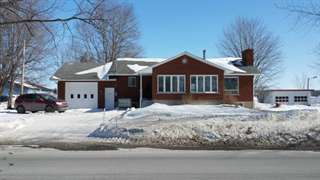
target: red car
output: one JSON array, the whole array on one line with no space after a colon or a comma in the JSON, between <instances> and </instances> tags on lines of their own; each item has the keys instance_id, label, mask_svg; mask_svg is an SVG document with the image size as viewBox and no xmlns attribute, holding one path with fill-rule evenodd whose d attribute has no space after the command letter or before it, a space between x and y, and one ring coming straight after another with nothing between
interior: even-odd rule
<instances>
[{"instance_id":1,"label":"red car","mask_svg":"<svg viewBox=\"0 0 320 180\"><path fill-rule=\"evenodd\" d=\"M56 111L61 112L63 112L67 110L68 106L66 102L62 100L59 100L53 96L48 94L25 94L18 96L18 97L15 101L15 109L16 109L18 113L24 113L27 111L35 112L39 111L52 112Z\"/></svg>"}]
</instances>

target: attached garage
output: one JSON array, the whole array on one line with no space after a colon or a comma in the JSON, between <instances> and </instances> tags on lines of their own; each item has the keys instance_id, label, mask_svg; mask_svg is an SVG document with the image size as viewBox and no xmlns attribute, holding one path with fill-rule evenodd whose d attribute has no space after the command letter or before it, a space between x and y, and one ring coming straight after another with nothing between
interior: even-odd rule
<instances>
[{"instance_id":1,"label":"attached garage","mask_svg":"<svg viewBox=\"0 0 320 180\"><path fill-rule=\"evenodd\" d=\"M69 108L97 108L98 106L98 83L96 82L65 82L65 99L67 102L69 106Z\"/></svg>"}]
</instances>

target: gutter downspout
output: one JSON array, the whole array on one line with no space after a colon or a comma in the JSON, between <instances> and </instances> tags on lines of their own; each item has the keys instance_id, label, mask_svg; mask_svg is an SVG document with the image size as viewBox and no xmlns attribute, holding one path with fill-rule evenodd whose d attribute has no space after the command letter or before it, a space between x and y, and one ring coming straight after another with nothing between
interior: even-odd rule
<instances>
[{"instance_id":1,"label":"gutter downspout","mask_svg":"<svg viewBox=\"0 0 320 180\"><path fill-rule=\"evenodd\" d=\"M142 108L142 95L143 94L142 90L143 92L142 87L142 74L140 74L140 93L139 104L139 108Z\"/></svg>"}]
</instances>

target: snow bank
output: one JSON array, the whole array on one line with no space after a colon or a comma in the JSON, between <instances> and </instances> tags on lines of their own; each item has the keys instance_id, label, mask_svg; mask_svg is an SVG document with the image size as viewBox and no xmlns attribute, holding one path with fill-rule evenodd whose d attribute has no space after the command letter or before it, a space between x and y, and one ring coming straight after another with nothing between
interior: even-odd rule
<instances>
[{"instance_id":1,"label":"snow bank","mask_svg":"<svg viewBox=\"0 0 320 180\"><path fill-rule=\"evenodd\" d=\"M135 109L132 111L130 111L123 116L124 120L147 120L151 121L158 120L170 120L185 119L189 119L204 118L202 119L213 117L221 117L230 116L245 117L254 114L259 114L259 111L241 107L229 107L221 105L183 105L171 106L163 104L156 103L151 105L144 108L139 109Z\"/></svg>"},{"instance_id":2,"label":"snow bank","mask_svg":"<svg viewBox=\"0 0 320 180\"><path fill-rule=\"evenodd\" d=\"M118 121L118 125L121 129L121 138L127 139L126 143L137 145L150 146L162 146L166 147L181 146L201 146L221 148L226 148L230 147L239 148L253 148L257 147L266 148L272 148L297 147L308 143L308 147L320 145L320 113L319 108L306 106L302 107L286 107L278 111L273 111L270 107L263 110L256 110L244 108L230 107L207 105L189 105L171 106L160 104L154 104L145 108L129 111ZM92 137L109 138L116 138L117 134L112 134L114 127L106 126L102 125L92 133ZM139 129L138 133L128 133L134 129Z\"/></svg>"}]
</instances>

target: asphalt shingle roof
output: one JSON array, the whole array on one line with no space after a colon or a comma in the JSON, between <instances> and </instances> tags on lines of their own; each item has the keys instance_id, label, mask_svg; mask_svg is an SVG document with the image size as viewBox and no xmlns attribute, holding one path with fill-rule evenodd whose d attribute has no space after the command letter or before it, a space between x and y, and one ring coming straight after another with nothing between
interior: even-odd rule
<instances>
[{"instance_id":1,"label":"asphalt shingle roof","mask_svg":"<svg viewBox=\"0 0 320 180\"><path fill-rule=\"evenodd\" d=\"M102 64L100 64L95 63L91 62L82 63L84 62L75 62L73 63L67 63L65 64L60 68L56 71L52 78L53 79L73 80L99 80L99 79L96 73L80 74L75 74L78 72L93 68L98 66Z\"/></svg>"}]
</instances>

